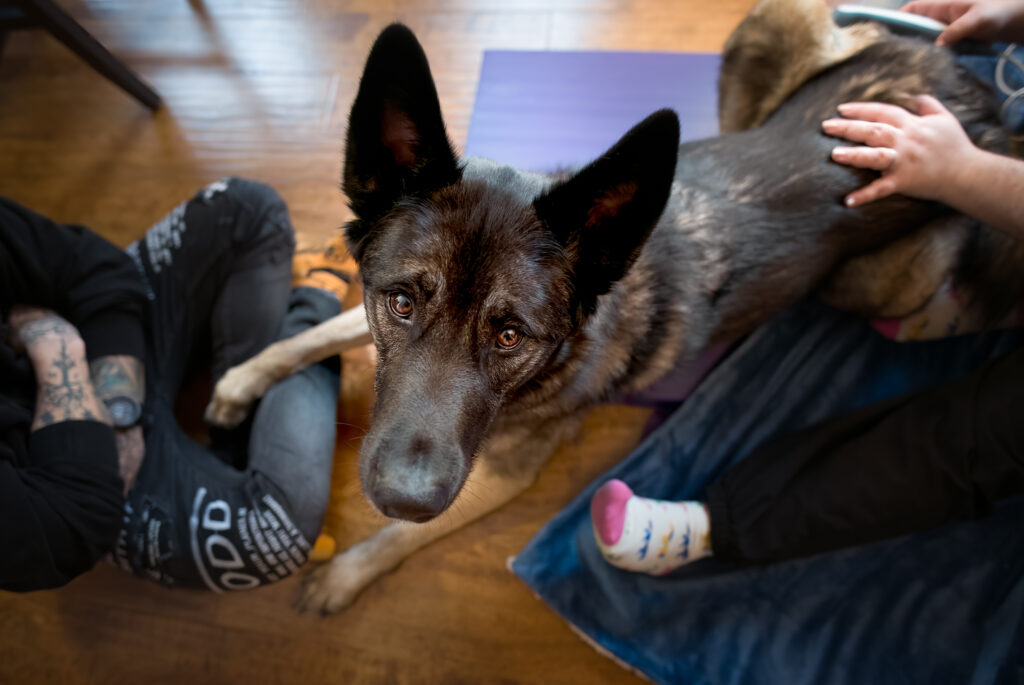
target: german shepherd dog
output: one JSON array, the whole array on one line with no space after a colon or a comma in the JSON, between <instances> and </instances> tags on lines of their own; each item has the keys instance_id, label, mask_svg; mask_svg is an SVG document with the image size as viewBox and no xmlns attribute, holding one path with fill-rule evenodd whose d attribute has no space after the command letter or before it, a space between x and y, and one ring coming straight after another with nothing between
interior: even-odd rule
<instances>
[{"instance_id":1,"label":"german shepherd dog","mask_svg":"<svg viewBox=\"0 0 1024 685\"><path fill-rule=\"evenodd\" d=\"M873 174L834 164L820 124L843 102L867 99L906 105L914 94L933 93L954 111L976 144L1001 153L1009 148L986 91L956 64L949 52L917 40L896 38L878 26L834 27L823 3L806 0L766 0L744 21L727 43L720 85L722 136L680 145L677 116L660 110L638 124L601 157L577 172L554 177L528 173L482 159L458 159L447 137L427 59L412 32L397 24L385 29L371 50L349 120L343 186L356 217L344 230L364 283L364 306L273 346L223 377L207 414L214 423L236 423L266 387L302 365L372 339L378 351L375 416L360 453L360 485L374 506L389 517L422 524L394 523L315 570L304 589L299 608L333 612L347 606L363 588L421 546L497 508L527 488L559 443L575 434L585 410L616 395L643 388L710 343L737 338L820 286L829 303L866 314L896 316L916 310L951 273L988 322L1021 297L1022 246L939 205L897 196L856 208L844 207L842 196L866 183ZM470 479L476 486L444 516Z\"/></svg>"}]
</instances>

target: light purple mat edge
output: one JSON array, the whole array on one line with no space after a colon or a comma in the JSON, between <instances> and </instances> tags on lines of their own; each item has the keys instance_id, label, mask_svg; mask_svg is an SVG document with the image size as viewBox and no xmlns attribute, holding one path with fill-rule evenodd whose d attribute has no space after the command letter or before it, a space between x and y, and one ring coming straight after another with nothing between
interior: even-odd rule
<instances>
[{"instance_id":1,"label":"light purple mat edge","mask_svg":"<svg viewBox=\"0 0 1024 685\"><path fill-rule=\"evenodd\" d=\"M717 80L721 58L719 54L705 53L510 51L486 51L484 58L466 146L466 155L484 157L525 169L547 172L582 165L600 154L635 124L654 111L669 106L681 116L683 141L717 135Z\"/></svg>"}]
</instances>

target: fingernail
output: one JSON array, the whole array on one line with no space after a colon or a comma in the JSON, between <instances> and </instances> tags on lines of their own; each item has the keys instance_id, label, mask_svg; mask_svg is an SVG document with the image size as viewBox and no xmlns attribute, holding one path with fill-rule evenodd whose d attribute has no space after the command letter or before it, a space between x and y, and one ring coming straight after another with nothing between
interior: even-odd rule
<instances>
[{"instance_id":1,"label":"fingernail","mask_svg":"<svg viewBox=\"0 0 1024 685\"><path fill-rule=\"evenodd\" d=\"M850 195L852 196L847 196L845 199L845 203L847 207L852 207L856 204L856 200L854 196Z\"/></svg>"},{"instance_id":2,"label":"fingernail","mask_svg":"<svg viewBox=\"0 0 1024 685\"><path fill-rule=\"evenodd\" d=\"M844 112L849 110L850 106L848 103L838 104L837 108L840 113L844 113Z\"/></svg>"},{"instance_id":3,"label":"fingernail","mask_svg":"<svg viewBox=\"0 0 1024 685\"><path fill-rule=\"evenodd\" d=\"M831 129L835 127L839 122L835 119L829 119L822 122L823 129Z\"/></svg>"},{"instance_id":4,"label":"fingernail","mask_svg":"<svg viewBox=\"0 0 1024 685\"><path fill-rule=\"evenodd\" d=\"M832 150L832 158L836 160L842 160L848 158L850 151L848 147L837 147Z\"/></svg>"}]
</instances>

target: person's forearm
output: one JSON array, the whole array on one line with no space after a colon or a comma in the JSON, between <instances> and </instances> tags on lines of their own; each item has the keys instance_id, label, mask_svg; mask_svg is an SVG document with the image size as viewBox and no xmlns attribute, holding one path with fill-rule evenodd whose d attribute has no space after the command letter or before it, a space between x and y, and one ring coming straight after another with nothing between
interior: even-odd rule
<instances>
[{"instance_id":1,"label":"person's forearm","mask_svg":"<svg viewBox=\"0 0 1024 685\"><path fill-rule=\"evenodd\" d=\"M953 180L942 193L941 201L963 213L1019 239L1024 239L1024 161L977 149L973 155L953 175Z\"/></svg>"},{"instance_id":2,"label":"person's forearm","mask_svg":"<svg viewBox=\"0 0 1024 685\"><path fill-rule=\"evenodd\" d=\"M28 352L34 367L38 390L34 417L31 430L35 431L48 426L67 421L78 420L93 420L109 425L110 421L106 408L96 394L90 378L84 343L76 336L52 336L48 339L31 346ZM58 320L52 324L59 327L63 324Z\"/></svg>"},{"instance_id":3,"label":"person's forearm","mask_svg":"<svg viewBox=\"0 0 1024 685\"><path fill-rule=\"evenodd\" d=\"M135 357L124 355L111 355L94 359L89 365L92 380L96 393L102 401L121 396L130 397L141 405L145 399L145 375L143 362Z\"/></svg>"},{"instance_id":4,"label":"person's forearm","mask_svg":"<svg viewBox=\"0 0 1024 685\"><path fill-rule=\"evenodd\" d=\"M105 401L120 397L129 397L141 405L145 402L145 370L141 360L128 355L111 355L94 359L90 364L93 384L101 401ZM115 436L117 444L120 474L125 486L125 492L129 491L133 486L145 455L145 443L141 426L137 425L128 428L115 428Z\"/></svg>"}]
</instances>

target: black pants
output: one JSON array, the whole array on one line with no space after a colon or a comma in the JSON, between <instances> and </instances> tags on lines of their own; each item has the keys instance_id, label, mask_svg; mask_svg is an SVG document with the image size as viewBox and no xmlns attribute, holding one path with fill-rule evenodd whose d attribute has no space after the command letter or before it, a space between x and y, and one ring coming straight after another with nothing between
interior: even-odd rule
<instances>
[{"instance_id":1,"label":"black pants","mask_svg":"<svg viewBox=\"0 0 1024 685\"><path fill-rule=\"evenodd\" d=\"M277 580L294 572L306 559L326 512L336 427L335 416L339 380L337 359L311 366L273 387L259 404L251 421L239 430L217 434L218 453L191 440L178 425L172 409L187 372L200 360L210 360L214 380L276 339L288 337L341 312L334 296L311 288L290 289L294 237L286 206L276 192L263 184L229 178L207 187L151 229L143 239L128 248L148 289L151 308L147 343L146 454L137 481L127 500L124 524L115 549L115 561L126 569L168 585L207 588L216 591L246 589ZM243 454L245 464L230 464L231 455Z\"/></svg>"},{"instance_id":2,"label":"black pants","mask_svg":"<svg viewBox=\"0 0 1024 685\"><path fill-rule=\"evenodd\" d=\"M995 501L1024 491L1024 348L1011 353L956 382L881 402L763 445L707 489L713 552L719 557L752 561L782 560L894 537L954 520L983 517Z\"/></svg>"}]
</instances>

